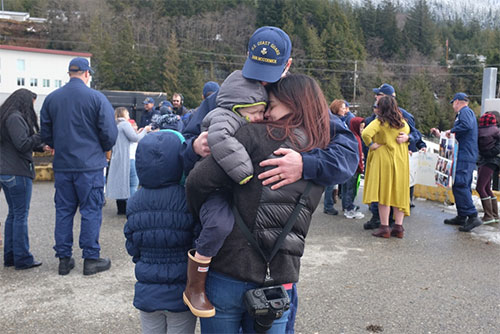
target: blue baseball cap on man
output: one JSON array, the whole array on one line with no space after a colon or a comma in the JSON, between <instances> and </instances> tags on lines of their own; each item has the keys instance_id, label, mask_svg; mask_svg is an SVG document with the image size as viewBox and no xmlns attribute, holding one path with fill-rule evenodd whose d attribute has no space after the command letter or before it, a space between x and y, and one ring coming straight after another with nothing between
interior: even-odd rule
<instances>
[{"instance_id":1,"label":"blue baseball cap on man","mask_svg":"<svg viewBox=\"0 0 500 334\"><path fill-rule=\"evenodd\" d=\"M468 101L469 101L468 95L466 93L460 92L458 93L456 93L453 98L450 102L451 105L455 100Z\"/></svg>"},{"instance_id":2,"label":"blue baseball cap on man","mask_svg":"<svg viewBox=\"0 0 500 334\"><path fill-rule=\"evenodd\" d=\"M287 64L291 54L292 44L288 35L282 30L276 27L265 26L256 30L249 40L248 47L248 56L246 61L242 70L242 74L245 78L272 83L279 80Z\"/></svg>"},{"instance_id":3,"label":"blue baseball cap on man","mask_svg":"<svg viewBox=\"0 0 500 334\"><path fill-rule=\"evenodd\" d=\"M68 71L74 72L83 71L89 71L92 76L94 72L95 71L91 68L87 58L78 57L73 59L72 59L69 64Z\"/></svg>"},{"instance_id":4,"label":"blue baseball cap on man","mask_svg":"<svg viewBox=\"0 0 500 334\"><path fill-rule=\"evenodd\" d=\"M373 88L373 92L378 95L379 94L383 94L391 96L393 96L395 95L395 91L392 85L385 83L378 88Z\"/></svg>"},{"instance_id":5,"label":"blue baseball cap on man","mask_svg":"<svg viewBox=\"0 0 500 334\"><path fill-rule=\"evenodd\" d=\"M151 103L154 104L155 102L153 98L151 97L147 97L143 102L143 104L147 104Z\"/></svg>"}]
</instances>

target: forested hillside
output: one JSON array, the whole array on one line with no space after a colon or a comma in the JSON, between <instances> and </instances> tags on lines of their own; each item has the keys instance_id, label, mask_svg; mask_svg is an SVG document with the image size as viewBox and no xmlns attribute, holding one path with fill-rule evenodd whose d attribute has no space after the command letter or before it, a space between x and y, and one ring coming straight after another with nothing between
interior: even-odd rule
<instances>
[{"instance_id":1,"label":"forested hillside","mask_svg":"<svg viewBox=\"0 0 500 334\"><path fill-rule=\"evenodd\" d=\"M367 115L373 102L372 89L387 81L395 86L399 103L416 117L418 127L425 135L433 125L448 128L453 119L453 113L448 102L455 91L464 91L471 95L475 108L481 99L482 73L484 66L498 66L500 62L500 28L480 22L481 17L464 20L456 14L453 19L435 19L426 0L415 0L411 6L399 7L398 2L387 0L373 2L369 0L355 2L332 0L49 0L4 0L6 10L27 11L33 16L49 18L48 23L42 33L26 37L1 33L0 44L29 45L33 42L39 47L93 52L92 64L97 69L93 82L98 89L142 90L146 91L183 92L187 107L195 107L200 103L202 86L205 81L212 80L220 82L232 71L243 66L248 39L257 26L270 25L281 27L290 35L293 45L292 55L293 59L292 71L310 74L319 81L329 101L341 98L361 104L360 115ZM486 56L484 62L478 55Z\"/></svg>"}]
</instances>

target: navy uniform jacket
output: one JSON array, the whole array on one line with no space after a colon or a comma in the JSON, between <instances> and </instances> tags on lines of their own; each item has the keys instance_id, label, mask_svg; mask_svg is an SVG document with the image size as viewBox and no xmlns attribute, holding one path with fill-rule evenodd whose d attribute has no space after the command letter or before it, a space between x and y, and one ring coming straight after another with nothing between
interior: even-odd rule
<instances>
[{"instance_id":1,"label":"navy uniform jacket","mask_svg":"<svg viewBox=\"0 0 500 334\"><path fill-rule=\"evenodd\" d=\"M67 84L48 95L45 99L41 111L41 140L56 150L53 162L53 169L57 172L76 172L95 171L108 166L104 152L111 149L115 143L118 132L114 117L114 112L110 103L103 94L90 88L80 78L71 78Z\"/></svg>"},{"instance_id":2,"label":"navy uniform jacket","mask_svg":"<svg viewBox=\"0 0 500 334\"><path fill-rule=\"evenodd\" d=\"M457 160L461 162L476 162L478 157L478 145L477 141L478 137L478 129L477 120L475 114L468 106L464 106L457 114L454 125L450 132L455 133L455 136L459 144L458 149L458 155Z\"/></svg>"},{"instance_id":3,"label":"navy uniform jacket","mask_svg":"<svg viewBox=\"0 0 500 334\"><path fill-rule=\"evenodd\" d=\"M142 113L140 122L138 126L139 128L143 128L149 125L153 122L153 117L155 116L159 116L161 115L160 111L156 109L151 109L153 110L146 112L145 109L143 113Z\"/></svg>"},{"instance_id":4,"label":"navy uniform jacket","mask_svg":"<svg viewBox=\"0 0 500 334\"><path fill-rule=\"evenodd\" d=\"M308 152L301 153L303 161L303 178L326 186L332 184L342 184L354 174L357 168L359 157L357 140L350 130L346 129L339 118L330 113L330 143L326 149L314 149ZM184 163L184 167L186 174L193 168L199 157L193 150L192 145L193 140L200 134L200 125L202 120L211 110L215 109L216 105L217 91L204 100L197 110L187 125L183 133L186 139L186 144L182 153Z\"/></svg>"}]
</instances>

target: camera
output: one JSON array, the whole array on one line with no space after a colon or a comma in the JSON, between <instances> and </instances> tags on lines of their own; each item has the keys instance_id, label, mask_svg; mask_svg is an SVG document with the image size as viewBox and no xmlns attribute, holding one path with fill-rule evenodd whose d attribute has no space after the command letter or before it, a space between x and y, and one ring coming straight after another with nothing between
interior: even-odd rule
<instances>
[{"instance_id":1,"label":"camera","mask_svg":"<svg viewBox=\"0 0 500 334\"><path fill-rule=\"evenodd\" d=\"M244 298L246 307L249 314L255 318L254 327L257 333L264 333L272 327L274 320L282 317L285 311L289 309L290 305L290 301L287 293L283 286L275 286L252 289L247 291Z\"/></svg>"}]
</instances>

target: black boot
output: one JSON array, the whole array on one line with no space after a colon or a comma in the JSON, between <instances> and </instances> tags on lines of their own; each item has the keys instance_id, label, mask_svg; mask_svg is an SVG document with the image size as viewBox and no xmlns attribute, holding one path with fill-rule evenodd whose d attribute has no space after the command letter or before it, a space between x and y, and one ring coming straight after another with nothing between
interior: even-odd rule
<instances>
[{"instance_id":1,"label":"black boot","mask_svg":"<svg viewBox=\"0 0 500 334\"><path fill-rule=\"evenodd\" d=\"M459 227L459 231L465 232L469 232L474 228L482 224L482 221L476 216L469 216L466 223L462 226Z\"/></svg>"},{"instance_id":2,"label":"black boot","mask_svg":"<svg viewBox=\"0 0 500 334\"><path fill-rule=\"evenodd\" d=\"M363 225L364 229L367 230L374 229L378 229L380 226L380 220L379 218L372 215L371 219Z\"/></svg>"},{"instance_id":3,"label":"black boot","mask_svg":"<svg viewBox=\"0 0 500 334\"><path fill-rule=\"evenodd\" d=\"M127 200L125 199L118 199L117 201L116 199L117 209L117 214L120 215L125 215L126 213Z\"/></svg>"},{"instance_id":4,"label":"black boot","mask_svg":"<svg viewBox=\"0 0 500 334\"><path fill-rule=\"evenodd\" d=\"M59 266L58 271L59 275L66 275L74 268L75 264L75 262L73 258L72 257L68 257L66 258L59 258Z\"/></svg>"},{"instance_id":5,"label":"black boot","mask_svg":"<svg viewBox=\"0 0 500 334\"><path fill-rule=\"evenodd\" d=\"M467 216L457 216L451 219L446 219L444 220L444 224L453 225L458 225L463 226L465 223L467 219Z\"/></svg>"},{"instance_id":6,"label":"black boot","mask_svg":"<svg viewBox=\"0 0 500 334\"><path fill-rule=\"evenodd\" d=\"M86 259L84 260L84 264L83 275L90 275L110 269L111 265L111 263L110 259L106 258L99 258L97 259Z\"/></svg>"}]
</instances>

